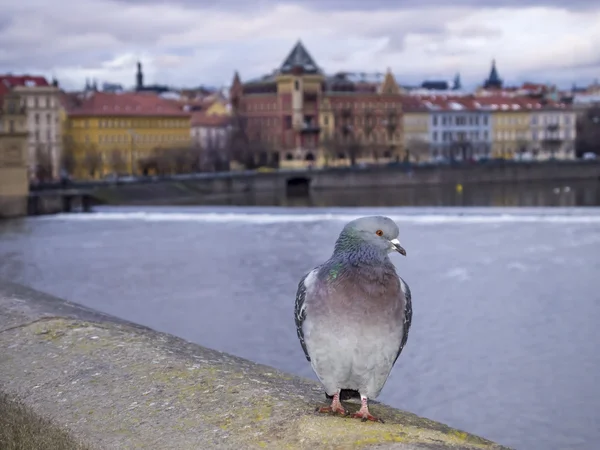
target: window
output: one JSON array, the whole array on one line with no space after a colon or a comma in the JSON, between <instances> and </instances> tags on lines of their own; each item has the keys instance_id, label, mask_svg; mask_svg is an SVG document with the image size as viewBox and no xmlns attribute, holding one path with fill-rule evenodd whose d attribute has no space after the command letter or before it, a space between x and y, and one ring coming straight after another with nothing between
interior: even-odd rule
<instances>
[{"instance_id":1,"label":"window","mask_svg":"<svg viewBox=\"0 0 600 450\"><path fill-rule=\"evenodd\" d=\"M10 120L9 123L9 133L14 133L15 129L14 125L14 121L12 120Z\"/></svg>"},{"instance_id":2,"label":"window","mask_svg":"<svg viewBox=\"0 0 600 450\"><path fill-rule=\"evenodd\" d=\"M437 142L438 138L438 134L437 131L434 131L433 134L433 141L436 142Z\"/></svg>"},{"instance_id":3,"label":"window","mask_svg":"<svg viewBox=\"0 0 600 450\"><path fill-rule=\"evenodd\" d=\"M284 125L284 129L289 130L287 129L291 129L292 125L292 117L290 116L285 116L284 119L285 120Z\"/></svg>"},{"instance_id":4,"label":"window","mask_svg":"<svg viewBox=\"0 0 600 450\"><path fill-rule=\"evenodd\" d=\"M47 132L47 141L50 142L52 141L52 134L50 129L48 129Z\"/></svg>"},{"instance_id":5,"label":"window","mask_svg":"<svg viewBox=\"0 0 600 450\"><path fill-rule=\"evenodd\" d=\"M294 82L294 89L297 91L299 91L300 87L299 86L299 82L300 81L296 80Z\"/></svg>"},{"instance_id":6,"label":"window","mask_svg":"<svg viewBox=\"0 0 600 450\"><path fill-rule=\"evenodd\" d=\"M51 123L51 115L49 114L46 115L47 123L49 126Z\"/></svg>"},{"instance_id":7,"label":"window","mask_svg":"<svg viewBox=\"0 0 600 450\"><path fill-rule=\"evenodd\" d=\"M38 115L37 112L34 116L34 121L36 125L39 125L40 121L39 113Z\"/></svg>"},{"instance_id":8,"label":"window","mask_svg":"<svg viewBox=\"0 0 600 450\"><path fill-rule=\"evenodd\" d=\"M433 126L437 126L438 124L438 118L435 114L433 117Z\"/></svg>"},{"instance_id":9,"label":"window","mask_svg":"<svg viewBox=\"0 0 600 450\"><path fill-rule=\"evenodd\" d=\"M35 130L35 141L38 142L39 142L40 138L40 135L39 130Z\"/></svg>"}]
</instances>

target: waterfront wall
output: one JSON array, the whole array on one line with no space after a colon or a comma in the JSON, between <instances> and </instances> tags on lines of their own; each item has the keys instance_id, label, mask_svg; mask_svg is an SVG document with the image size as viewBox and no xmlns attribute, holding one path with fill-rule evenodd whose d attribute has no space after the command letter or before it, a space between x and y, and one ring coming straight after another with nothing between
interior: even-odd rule
<instances>
[{"instance_id":1,"label":"waterfront wall","mask_svg":"<svg viewBox=\"0 0 600 450\"><path fill-rule=\"evenodd\" d=\"M291 449L314 448L481 449L500 449L505 448L484 439L382 404L373 404L372 411L386 420L384 424L318 414L314 412L316 406L326 401L321 385L253 362L215 351L12 283L0 282L0 404L0 410L6 411L17 404L44 425L37 428L42 437L52 436L58 430L88 449L144 448L165 450L255 448ZM14 441L23 438L21 432L0 413L0 438ZM348 410L358 410L358 404L348 404Z\"/></svg>"},{"instance_id":2,"label":"waterfront wall","mask_svg":"<svg viewBox=\"0 0 600 450\"><path fill-rule=\"evenodd\" d=\"M284 193L291 189L315 190L390 187L448 185L477 183L514 183L600 179L600 162L581 161L555 162L549 161L532 163L509 163L468 164L452 166L438 166L384 167L360 169L344 169L293 171L280 171L268 173L245 173L207 174L197 177L180 177L176 179L152 180L114 184L104 183L90 186L91 192L99 201L109 204L170 204L196 200L202 197L206 199L233 196L248 196L265 193Z\"/></svg>"}]
</instances>

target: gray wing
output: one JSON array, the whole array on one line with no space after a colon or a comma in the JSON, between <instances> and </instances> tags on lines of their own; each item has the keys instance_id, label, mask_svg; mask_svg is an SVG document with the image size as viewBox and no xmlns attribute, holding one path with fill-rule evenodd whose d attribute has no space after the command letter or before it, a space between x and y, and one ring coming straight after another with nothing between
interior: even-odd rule
<instances>
[{"instance_id":1,"label":"gray wing","mask_svg":"<svg viewBox=\"0 0 600 450\"><path fill-rule=\"evenodd\" d=\"M297 335L306 358L309 361L311 361L310 356L309 356L304 338L304 334L302 328L303 323L306 318L306 310L305 308L306 292L305 280L312 271L304 276L300 281L298 285L295 302L295 308L294 312Z\"/></svg>"},{"instance_id":2,"label":"gray wing","mask_svg":"<svg viewBox=\"0 0 600 450\"><path fill-rule=\"evenodd\" d=\"M400 355L407 341L410 327L411 327L412 317L412 307L411 292L409 287L407 283L400 277L400 279L404 285L406 289L405 294L405 300L404 321L403 334L399 348L395 359L394 364Z\"/></svg>"}]
</instances>

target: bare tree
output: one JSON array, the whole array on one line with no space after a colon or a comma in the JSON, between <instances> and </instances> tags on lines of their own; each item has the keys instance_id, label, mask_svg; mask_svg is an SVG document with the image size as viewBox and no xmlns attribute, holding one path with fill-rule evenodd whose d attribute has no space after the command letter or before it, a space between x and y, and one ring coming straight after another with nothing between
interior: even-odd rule
<instances>
[{"instance_id":1,"label":"bare tree","mask_svg":"<svg viewBox=\"0 0 600 450\"><path fill-rule=\"evenodd\" d=\"M361 143L356 139L354 135L350 135L350 137L345 139L346 143L346 146L350 160L351 166L355 166L357 160L363 153L363 147Z\"/></svg>"},{"instance_id":2,"label":"bare tree","mask_svg":"<svg viewBox=\"0 0 600 450\"><path fill-rule=\"evenodd\" d=\"M394 108L388 109L386 114L385 125L388 141L390 156L395 153L396 146L395 139L397 130L399 126L399 116L398 111Z\"/></svg>"},{"instance_id":3,"label":"bare tree","mask_svg":"<svg viewBox=\"0 0 600 450\"><path fill-rule=\"evenodd\" d=\"M320 140L320 144L321 150L323 154L325 167L329 166L330 161L336 159L338 150L335 140L329 132L326 132Z\"/></svg>"},{"instance_id":4,"label":"bare tree","mask_svg":"<svg viewBox=\"0 0 600 450\"><path fill-rule=\"evenodd\" d=\"M352 110L349 108L343 108L335 119L336 124L338 124L338 132L342 139L342 143L346 148L350 161L351 166L355 166L361 150L362 148L356 137L354 130L354 118Z\"/></svg>"},{"instance_id":5,"label":"bare tree","mask_svg":"<svg viewBox=\"0 0 600 450\"><path fill-rule=\"evenodd\" d=\"M373 136L373 132L376 124L376 120L374 112L370 109L365 109L363 116L363 129L364 143L366 147L369 147L372 141Z\"/></svg>"},{"instance_id":6,"label":"bare tree","mask_svg":"<svg viewBox=\"0 0 600 450\"><path fill-rule=\"evenodd\" d=\"M148 159L147 164L155 170L158 175L165 175L173 173L173 159L165 152L168 151L160 147L157 147L152 150L151 155Z\"/></svg>"},{"instance_id":7,"label":"bare tree","mask_svg":"<svg viewBox=\"0 0 600 450\"><path fill-rule=\"evenodd\" d=\"M430 144L426 141L422 139L418 138L412 138L408 141L406 151L409 156L413 156L417 162L429 159L430 155Z\"/></svg>"},{"instance_id":8,"label":"bare tree","mask_svg":"<svg viewBox=\"0 0 600 450\"><path fill-rule=\"evenodd\" d=\"M587 153L595 153L600 156L600 103L597 103L589 108L578 117L576 125L576 139L575 143L577 156L580 157Z\"/></svg>"},{"instance_id":9,"label":"bare tree","mask_svg":"<svg viewBox=\"0 0 600 450\"><path fill-rule=\"evenodd\" d=\"M204 149L196 142L190 149L190 168L191 172L199 172L203 171Z\"/></svg>"},{"instance_id":10,"label":"bare tree","mask_svg":"<svg viewBox=\"0 0 600 450\"><path fill-rule=\"evenodd\" d=\"M191 147L179 147L165 150L165 155L171 159L172 161L171 165L174 172L178 174L187 173L191 171L191 167L193 163L193 156L191 151Z\"/></svg>"},{"instance_id":11,"label":"bare tree","mask_svg":"<svg viewBox=\"0 0 600 450\"><path fill-rule=\"evenodd\" d=\"M76 146L72 138L65 134L63 137L63 145L60 162L61 168L67 175L71 176L75 172L77 164L76 153Z\"/></svg>"},{"instance_id":12,"label":"bare tree","mask_svg":"<svg viewBox=\"0 0 600 450\"><path fill-rule=\"evenodd\" d=\"M92 145L86 149L83 164L84 169L88 173L90 177L94 178L99 175L102 168L103 163L101 154L96 147Z\"/></svg>"},{"instance_id":13,"label":"bare tree","mask_svg":"<svg viewBox=\"0 0 600 450\"><path fill-rule=\"evenodd\" d=\"M51 149L49 146L42 144L38 144L35 149L35 176L38 182L48 182L52 180L53 176L53 164L52 160Z\"/></svg>"},{"instance_id":14,"label":"bare tree","mask_svg":"<svg viewBox=\"0 0 600 450\"><path fill-rule=\"evenodd\" d=\"M122 150L116 148L111 150L109 156L109 160L108 162L111 169L115 174L119 175L124 174L127 170L127 161L125 156Z\"/></svg>"}]
</instances>

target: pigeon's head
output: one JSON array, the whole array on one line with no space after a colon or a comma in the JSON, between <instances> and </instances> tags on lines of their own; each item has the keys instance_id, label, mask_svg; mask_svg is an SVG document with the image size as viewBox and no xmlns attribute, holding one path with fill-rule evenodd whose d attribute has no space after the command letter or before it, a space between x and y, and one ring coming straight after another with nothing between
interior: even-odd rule
<instances>
[{"instance_id":1,"label":"pigeon's head","mask_svg":"<svg viewBox=\"0 0 600 450\"><path fill-rule=\"evenodd\" d=\"M360 239L365 243L388 253L395 250L406 257L406 251L401 245L398 238L399 234L399 228L393 220L384 216L368 216L356 219L348 223L344 228L341 235L352 236Z\"/></svg>"}]
</instances>

